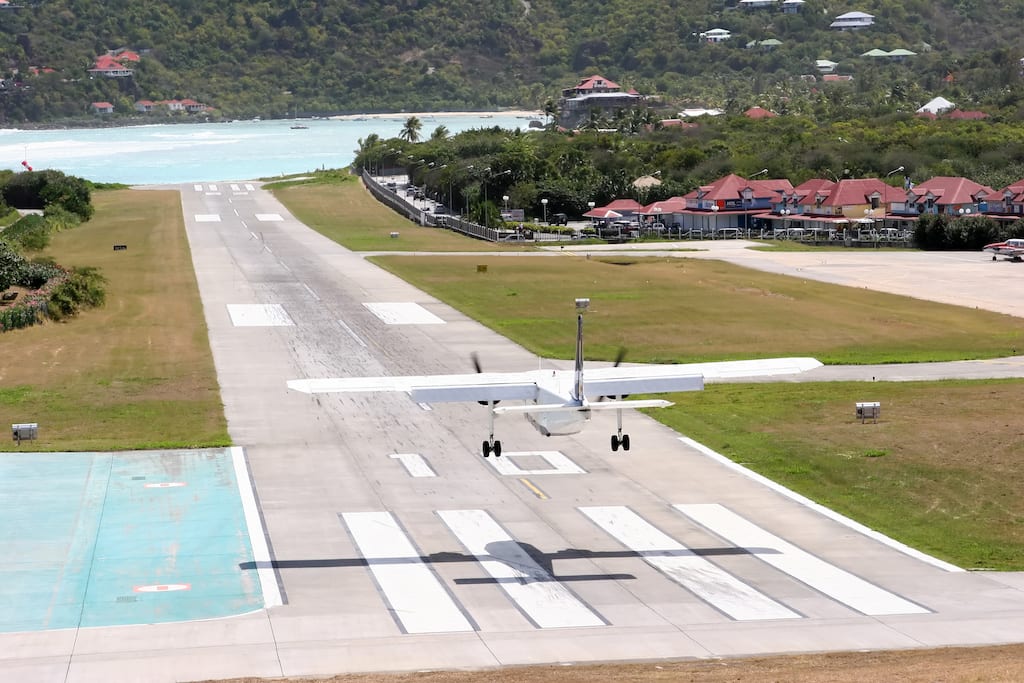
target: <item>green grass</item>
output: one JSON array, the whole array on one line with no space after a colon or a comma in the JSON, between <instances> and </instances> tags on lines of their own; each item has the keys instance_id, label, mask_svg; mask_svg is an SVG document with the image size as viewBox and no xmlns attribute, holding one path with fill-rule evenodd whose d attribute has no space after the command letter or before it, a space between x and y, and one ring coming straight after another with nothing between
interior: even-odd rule
<instances>
[{"instance_id":1,"label":"green grass","mask_svg":"<svg viewBox=\"0 0 1024 683\"><path fill-rule=\"evenodd\" d=\"M115 190L94 193L96 215L90 222L55 235L46 253L65 266L97 266L108 281L106 306L85 311L71 320L0 334L0 375L5 379L0 394L0 425L21 422L38 422L40 440L21 444L20 450L117 450L142 448L228 445L229 439L177 192ZM18 449L12 441L2 440L0 450ZM114 243L128 245L127 251L112 251Z\"/></svg>"},{"instance_id":2,"label":"green grass","mask_svg":"<svg viewBox=\"0 0 1024 683\"><path fill-rule=\"evenodd\" d=\"M397 214L374 199L356 176L332 172L328 177L316 173L308 180L296 180L274 183L268 186L300 221L336 242L354 251L520 251L533 249L532 245L517 245L510 243L495 244L472 238L444 229L421 226ZM392 232L400 233L397 239L390 236Z\"/></svg>"},{"instance_id":3,"label":"green grass","mask_svg":"<svg viewBox=\"0 0 1024 683\"><path fill-rule=\"evenodd\" d=\"M543 356L571 357L574 341L573 298L590 296L593 305L587 316L587 358L611 360L622 346L628 348L630 360L646 362L681 362L779 356L813 356L827 363L860 364L989 358L1011 355L1024 348L1024 320L1010 316L874 292L866 297L861 290L751 270L717 261L680 258L607 257L591 258L560 255L507 258L472 256L381 256L371 260ZM477 272L477 265L488 265L486 273Z\"/></svg>"}]
</instances>

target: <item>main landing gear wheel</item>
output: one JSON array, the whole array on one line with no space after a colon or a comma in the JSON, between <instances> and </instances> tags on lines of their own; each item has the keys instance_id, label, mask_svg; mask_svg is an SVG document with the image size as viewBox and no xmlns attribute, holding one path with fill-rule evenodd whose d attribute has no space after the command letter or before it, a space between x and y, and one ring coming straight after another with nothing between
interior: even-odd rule
<instances>
[{"instance_id":1,"label":"main landing gear wheel","mask_svg":"<svg viewBox=\"0 0 1024 683\"><path fill-rule=\"evenodd\" d=\"M628 451L630 448L629 434L620 436L614 435L611 436L611 448L613 452L618 451L620 445L624 451Z\"/></svg>"},{"instance_id":2,"label":"main landing gear wheel","mask_svg":"<svg viewBox=\"0 0 1024 683\"><path fill-rule=\"evenodd\" d=\"M485 459L493 453L495 457L501 457L502 447L500 441L496 440L492 442L486 440L482 442L482 454Z\"/></svg>"}]
</instances>

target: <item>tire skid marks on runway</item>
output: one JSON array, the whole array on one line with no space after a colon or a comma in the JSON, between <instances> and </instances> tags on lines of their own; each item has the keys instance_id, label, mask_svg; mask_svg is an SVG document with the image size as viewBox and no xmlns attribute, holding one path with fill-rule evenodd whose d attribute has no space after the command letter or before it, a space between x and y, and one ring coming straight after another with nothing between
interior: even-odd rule
<instances>
[{"instance_id":1,"label":"tire skid marks on runway","mask_svg":"<svg viewBox=\"0 0 1024 683\"><path fill-rule=\"evenodd\" d=\"M931 613L928 609L907 600L827 562L768 532L720 504L675 504L674 508L713 533L741 548L764 548L773 552L756 552L757 558L833 599L867 615L875 616Z\"/></svg>"},{"instance_id":2,"label":"tire skid marks on runway","mask_svg":"<svg viewBox=\"0 0 1024 683\"><path fill-rule=\"evenodd\" d=\"M403 631L409 634L474 631L475 628L429 566L422 561L419 553L394 517L389 512L355 512L340 515L360 552L366 560L370 571L389 605L391 613Z\"/></svg>"},{"instance_id":3,"label":"tire skid marks on runway","mask_svg":"<svg viewBox=\"0 0 1024 683\"><path fill-rule=\"evenodd\" d=\"M639 554L643 560L717 610L738 621L800 618L800 615L744 583L665 534L625 506L579 507L583 514L629 549Z\"/></svg>"},{"instance_id":4,"label":"tire skid marks on runway","mask_svg":"<svg viewBox=\"0 0 1024 683\"><path fill-rule=\"evenodd\" d=\"M437 514L470 553L474 555L482 567L500 586L517 607L532 623L541 628L604 626L607 622L546 571L484 510L438 510Z\"/></svg>"}]
</instances>

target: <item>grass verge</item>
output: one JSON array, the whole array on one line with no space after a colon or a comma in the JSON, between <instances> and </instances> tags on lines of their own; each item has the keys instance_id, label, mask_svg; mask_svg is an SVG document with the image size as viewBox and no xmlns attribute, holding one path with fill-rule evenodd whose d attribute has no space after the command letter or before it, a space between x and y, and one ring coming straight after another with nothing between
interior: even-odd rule
<instances>
[{"instance_id":1,"label":"grass verge","mask_svg":"<svg viewBox=\"0 0 1024 683\"><path fill-rule=\"evenodd\" d=\"M307 180L275 183L268 187L300 221L334 241L354 251L521 251L532 247L506 244L498 245L467 237L448 230L421 226L404 218L372 198L357 176L332 172L326 175L316 174ZM389 236L392 232L399 232L398 239Z\"/></svg>"},{"instance_id":2,"label":"grass verge","mask_svg":"<svg viewBox=\"0 0 1024 683\"><path fill-rule=\"evenodd\" d=\"M0 335L0 424L38 422L40 440L21 444L21 450L90 451L228 445L229 439L177 192L115 190L94 193L95 218L77 228L54 235L47 253L64 266L96 266L107 279L105 307L85 311L65 323L50 322ZM0 449L15 450L17 444L4 440ZM126 244L128 250L112 251L113 244Z\"/></svg>"}]
</instances>

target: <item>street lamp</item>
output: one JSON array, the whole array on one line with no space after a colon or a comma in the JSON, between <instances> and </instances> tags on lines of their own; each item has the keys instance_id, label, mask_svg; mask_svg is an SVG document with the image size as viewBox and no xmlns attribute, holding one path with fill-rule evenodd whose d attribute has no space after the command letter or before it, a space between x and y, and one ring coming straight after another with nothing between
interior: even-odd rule
<instances>
[{"instance_id":1,"label":"street lamp","mask_svg":"<svg viewBox=\"0 0 1024 683\"><path fill-rule=\"evenodd\" d=\"M549 200L546 198L541 198L541 202L543 209L543 216L544 224L547 225L547 213L546 215L547 205Z\"/></svg>"},{"instance_id":2,"label":"street lamp","mask_svg":"<svg viewBox=\"0 0 1024 683\"><path fill-rule=\"evenodd\" d=\"M788 238L788 217L791 213L791 209L787 208L783 208L778 212L783 218L783 234Z\"/></svg>"},{"instance_id":3,"label":"street lamp","mask_svg":"<svg viewBox=\"0 0 1024 683\"><path fill-rule=\"evenodd\" d=\"M711 206L712 215L715 217L712 223L711 230L712 238L716 234L718 225L717 220L717 212L719 211L719 207L716 203Z\"/></svg>"},{"instance_id":4,"label":"street lamp","mask_svg":"<svg viewBox=\"0 0 1024 683\"><path fill-rule=\"evenodd\" d=\"M885 177L889 178L888 177L896 173L901 172L905 170L904 166L900 166L888 172Z\"/></svg>"}]
</instances>

